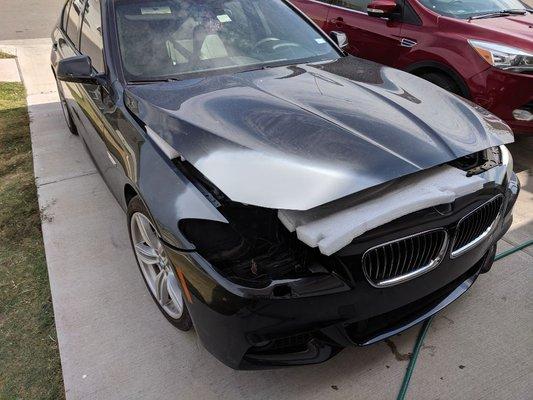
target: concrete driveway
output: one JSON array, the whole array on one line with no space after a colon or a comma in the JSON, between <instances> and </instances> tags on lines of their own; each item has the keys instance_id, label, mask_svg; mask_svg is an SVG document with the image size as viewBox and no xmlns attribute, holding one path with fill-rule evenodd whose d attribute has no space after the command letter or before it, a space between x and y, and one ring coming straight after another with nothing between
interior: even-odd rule
<instances>
[{"instance_id":1,"label":"concrete driveway","mask_svg":"<svg viewBox=\"0 0 533 400\"><path fill-rule=\"evenodd\" d=\"M51 33L52 27L59 17L61 7L67 0L0 0L0 40L24 39L50 37Z\"/></svg>"},{"instance_id":2,"label":"concrete driveway","mask_svg":"<svg viewBox=\"0 0 533 400\"><path fill-rule=\"evenodd\" d=\"M412 349L418 328L414 328L388 342L365 348L347 349L327 364L282 370L250 372L233 371L218 362L204 350L193 332L184 334L174 329L159 312L146 291L129 246L125 217L95 169L80 139L69 134L63 120L52 75L48 66L49 40L14 41L28 94L35 172L43 218L43 232L50 278L67 399L325 399L395 399L407 364L406 355ZM437 316L426 339L408 394L409 399L529 399L532 392L531 277L533 262L533 248L529 248L497 263L491 274L482 276L468 294ZM533 237L533 180L530 166L533 150L518 145L521 182L525 185L516 212L517 220L511 231L500 244L500 250Z\"/></svg>"}]
</instances>

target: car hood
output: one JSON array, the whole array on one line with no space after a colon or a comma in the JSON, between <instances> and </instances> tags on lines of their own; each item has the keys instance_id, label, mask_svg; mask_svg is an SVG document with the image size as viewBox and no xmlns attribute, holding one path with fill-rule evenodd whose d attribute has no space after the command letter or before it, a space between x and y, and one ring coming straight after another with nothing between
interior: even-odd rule
<instances>
[{"instance_id":1,"label":"car hood","mask_svg":"<svg viewBox=\"0 0 533 400\"><path fill-rule=\"evenodd\" d=\"M280 67L157 84L131 85L126 88L126 102L130 110L233 201L275 209L306 210L397 178L436 166L481 150L514 141L510 129L499 119L486 111L412 75L368 61L349 56L328 62Z\"/></svg>"},{"instance_id":2,"label":"car hood","mask_svg":"<svg viewBox=\"0 0 533 400\"><path fill-rule=\"evenodd\" d=\"M490 18L471 20L469 24L481 28L478 33L483 40L494 41L520 48L527 51L533 51L533 44L531 39L533 36L533 15L529 13L525 15L516 15L505 17ZM502 39L503 36L507 39Z\"/></svg>"}]
</instances>

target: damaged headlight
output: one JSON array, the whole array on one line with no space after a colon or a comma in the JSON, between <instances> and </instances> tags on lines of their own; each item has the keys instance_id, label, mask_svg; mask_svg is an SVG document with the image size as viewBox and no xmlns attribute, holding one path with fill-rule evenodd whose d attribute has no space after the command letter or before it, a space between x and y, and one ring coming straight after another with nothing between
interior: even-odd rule
<instances>
[{"instance_id":1,"label":"damaged headlight","mask_svg":"<svg viewBox=\"0 0 533 400\"><path fill-rule=\"evenodd\" d=\"M284 228L277 217L277 211L253 206L232 203L223 205L219 210L228 219L229 223L222 223L208 220L188 219L181 220L178 225L180 230L189 241L194 244L199 254L203 257L224 276L237 283L257 287L265 286L274 280L305 277L312 274L313 265L316 265L316 249L312 249L302 243Z\"/></svg>"},{"instance_id":2,"label":"damaged headlight","mask_svg":"<svg viewBox=\"0 0 533 400\"><path fill-rule=\"evenodd\" d=\"M505 166L506 168L506 175L509 179L510 178L514 171L514 162L511 154L505 145L503 145L499 147L499 148L501 156L501 164Z\"/></svg>"},{"instance_id":3,"label":"damaged headlight","mask_svg":"<svg viewBox=\"0 0 533 400\"><path fill-rule=\"evenodd\" d=\"M527 52L520 49L500 44L476 40L468 40L469 43L480 56L491 65L497 68L517 72L533 71L533 54Z\"/></svg>"}]
</instances>

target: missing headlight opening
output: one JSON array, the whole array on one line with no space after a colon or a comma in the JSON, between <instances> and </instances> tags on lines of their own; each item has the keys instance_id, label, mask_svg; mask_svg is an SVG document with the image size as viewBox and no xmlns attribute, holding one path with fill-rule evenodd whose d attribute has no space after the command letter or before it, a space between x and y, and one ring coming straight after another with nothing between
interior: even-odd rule
<instances>
[{"instance_id":1,"label":"missing headlight opening","mask_svg":"<svg viewBox=\"0 0 533 400\"><path fill-rule=\"evenodd\" d=\"M180 230L202 256L227 278L235 283L251 287L266 287L274 281L299 278L333 272L353 282L353 275L337 252L367 232L408 214L444 204L450 204L458 198L480 190L489 180L481 174L501 164L501 151L497 146L462 157L442 166L401 178L307 211L278 210L248 205L231 201L220 190L189 163L182 160L174 160L175 165L184 173L229 222L227 223L196 219L182 219L178 225ZM279 289L280 296L290 295L290 289L284 291Z\"/></svg>"},{"instance_id":2,"label":"missing headlight opening","mask_svg":"<svg viewBox=\"0 0 533 400\"><path fill-rule=\"evenodd\" d=\"M233 282L251 287L264 287L276 280L299 278L336 271L343 275L343 267L338 259L322 255L319 251L304 244L285 228L277 216L278 210L247 205L231 201L222 192L187 161L176 159L174 163L195 185L202 194L222 213L229 223L224 223L207 220L191 219L184 219L178 222L179 229L195 247L197 251L221 273ZM282 297L290 293L283 287L279 287L274 294Z\"/></svg>"},{"instance_id":3,"label":"missing headlight opening","mask_svg":"<svg viewBox=\"0 0 533 400\"><path fill-rule=\"evenodd\" d=\"M228 202L220 206L219 211L229 220L228 224L204 220L187 219L179 221L179 228L183 233L195 246L200 254L225 276L234 282L254 287L264 287L274 280L304 277L322 271L327 272L323 265L329 262L315 249L310 248L300 241L283 226L277 216L277 211L253 206L248 206L232 202Z\"/></svg>"},{"instance_id":4,"label":"missing headlight opening","mask_svg":"<svg viewBox=\"0 0 533 400\"><path fill-rule=\"evenodd\" d=\"M475 175L486 171L499 165L501 165L502 161L501 151L499 147L494 147L474 153L450 162L449 165L460 169L467 172L467 176Z\"/></svg>"}]
</instances>

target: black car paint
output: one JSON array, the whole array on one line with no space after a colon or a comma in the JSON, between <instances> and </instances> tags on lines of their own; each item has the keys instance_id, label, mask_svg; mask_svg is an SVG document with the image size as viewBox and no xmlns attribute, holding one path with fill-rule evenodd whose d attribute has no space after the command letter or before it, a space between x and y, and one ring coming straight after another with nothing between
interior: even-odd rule
<instances>
[{"instance_id":1,"label":"black car paint","mask_svg":"<svg viewBox=\"0 0 533 400\"><path fill-rule=\"evenodd\" d=\"M453 300L469 286L477 276L484 256L492 244L508 228L510 220L509 206L505 220L492 238L460 258L446 261L442 267L396 288L376 289L363 280L357 280L355 286L334 275L277 282L267 288L253 289L237 285L224 278L193 249L179 231L177 220L209 215L214 219L223 219L201 193L173 163L168 160L147 134L138 116L143 107L149 108L141 93L151 91L150 87L129 87L122 76L112 15L112 1L102 1L103 31L107 81L105 85L62 83L75 123L108 186L124 210L132 194L139 194L150 211L173 263L183 271L193 299L188 306L198 334L208 350L232 368L252 368L320 362L332 357L343 347L352 344L365 344L403 329L436 309L430 307L425 314L399 315L403 319L360 340L352 340L346 337L346 326L372 318L417 301L457 279L461 279L446 296ZM436 217L433 210L423 210L415 216L410 216L368 233L357 245L367 248L378 242L397 238L444 221ZM250 349L267 341L303 333L313 334L306 356L281 354L260 358L249 357ZM59 60L78 55L75 44L63 33L60 22L53 33L52 67L55 72ZM272 71L245 72L250 76L287 75L287 71L298 72L291 78L298 79L298 73L317 67L311 66L294 66ZM482 197L504 191L510 204L516 199L517 189L508 181L505 187L488 187ZM375 65L371 69L361 71L362 80L378 80L382 67ZM125 91L130 91L140 107L137 117L125 104ZM458 209L457 218L475 205L471 199L463 199L455 205ZM290 292L277 292L275 287L289 286ZM448 222L452 231L454 222L451 218ZM232 78L213 78L214 82ZM289 75L282 85L289 85ZM337 98L330 106L339 105ZM168 113L161 113L161 118L167 118ZM170 88L179 83L164 86ZM175 96L169 99L176 102Z\"/></svg>"},{"instance_id":2,"label":"black car paint","mask_svg":"<svg viewBox=\"0 0 533 400\"><path fill-rule=\"evenodd\" d=\"M125 92L138 102L137 116L166 141L233 201L276 209L307 210L397 178L436 166L490 147L512 142L514 138L506 125L497 119L492 119L472 105L412 75L368 61L349 56L332 61L272 68L229 75L218 75L162 84L127 86Z\"/></svg>"},{"instance_id":3,"label":"black car paint","mask_svg":"<svg viewBox=\"0 0 533 400\"><path fill-rule=\"evenodd\" d=\"M299 280L295 286L292 282L274 282L268 290L243 287L224 280L198 253L180 253L167 248L170 257L175 265L179 265L194 284L191 293L194 299L189 306L196 331L206 348L225 364L237 369L250 369L316 363L329 359L346 346L371 344L400 332L434 314L466 292L477 278L485 262L491 264L493 259L485 259L492 246L508 229L512 221L511 210L519 191L517 181L508 181L506 187L495 185L487 187L480 193L462 198L453 205L453 213L444 216L432 208L402 218L369 232L348 247L347 251L360 255L374 245L438 227L446 227L452 234L459 219L495 194L504 193L506 198L505 216L489 239L463 256L453 259L447 257L439 267L420 277L398 286L382 289L373 288L363 277L360 266L353 264L351 270L355 283L349 287L339 276L330 275L328 280L322 282L312 278ZM265 342L288 339L303 333L310 334L313 339L298 351L249 356L251 352ZM288 286L290 295L276 296L273 287ZM350 336L349 331L358 328L363 332Z\"/></svg>"}]
</instances>

